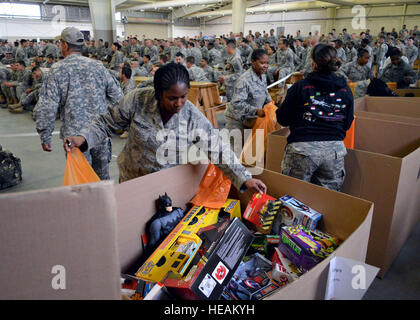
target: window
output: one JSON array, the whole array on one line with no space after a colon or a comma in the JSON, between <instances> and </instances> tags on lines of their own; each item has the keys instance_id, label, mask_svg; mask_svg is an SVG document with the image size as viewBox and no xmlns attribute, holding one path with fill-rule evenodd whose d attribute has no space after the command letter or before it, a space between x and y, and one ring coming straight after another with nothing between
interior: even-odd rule
<instances>
[{"instance_id":1,"label":"window","mask_svg":"<svg viewBox=\"0 0 420 320\"><path fill-rule=\"evenodd\" d=\"M28 4L6 3L0 3L0 16L11 16L19 18L32 18L40 19L41 15L40 8L40 6L35 4Z\"/></svg>"},{"instance_id":2,"label":"window","mask_svg":"<svg viewBox=\"0 0 420 320\"><path fill-rule=\"evenodd\" d=\"M115 15L115 19L117 22L121 22L121 12L116 12Z\"/></svg>"}]
</instances>

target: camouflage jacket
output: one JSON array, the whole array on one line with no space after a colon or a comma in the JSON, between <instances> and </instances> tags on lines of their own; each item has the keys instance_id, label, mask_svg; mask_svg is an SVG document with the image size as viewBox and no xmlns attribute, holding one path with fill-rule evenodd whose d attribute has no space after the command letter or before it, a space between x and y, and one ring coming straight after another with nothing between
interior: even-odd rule
<instances>
[{"instance_id":1,"label":"camouflage jacket","mask_svg":"<svg viewBox=\"0 0 420 320\"><path fill-rule=\"evenodd\" d=\"M198 67L195 65L194 65L190 67L192 68L187 69L189 74L190 80L190 81L207 82L209 81L204 70L202 68Z\"/></svg>"},{"instance_id":2,"label":"camouflage jacket","mask_svg":"<svg viewBox=\"0 0 420 320\"><path fill-rule=\"evenodd\" d=\"M129 132L128 139L117 160L120 171L120 182L128 180L182 164L188 163L187 152L192 145L198 146L204 153L212 155L212 160L239 190L247 180L251 178L250 174L238 161L228 144L223 143L218 133L200 110L188 100L178 114L173 115L166 124L163 124L159 107L154 95L154 88L135 89L122 99L119 104L108 108L107 112L102 115L78 134L85 137L89 149L99 144L107 137L111 136L113 132L121 129ZM221 158L224 160L218 162L215 158Z\"/></svg>"},{"instance_id":3,"label":"camouflage jacket","mask_svg":"<svg viewBox=\"0 0 420 320\"><path fill-rule=\"evenodd\" d=\"M114 51L112 58L110 62L109 67L112 70L119 71L120 69L120 65L123 61L123 55L120 51L116 51L115 53Z\"/></svg>"},{"instance_id":4,"label":"camouflage jacket","mask_svg":"<svg viewBox=\"0 0 420 320\"><path fill-rule=\"evenodd\" d=\"M234 86L236 81L239 77L241 74L243 70L242 65L242 61L238 53L236 51L236 53L228 57L227 62L228 65L230 66L228 70L225 65L225 69L223 73L226 77L224 81L226 85L230 86Z\"/></svg>"},{"instance_id":5,"label":"camouflage jacket","mask_svg":"<svg viewBox=\"0 0 420 320\"><path fill-rule=\"evenodd\" d=\"M17 62L18 61L21 60L26 61L28 58L27 53L25 49L21 47L19 47L16 52L15 58Z\"/></svg>"},{"instance_id":6,"label":"camouflage jacket","mask_svg":"<svg viewBox=\"0 0 420 320\"><path fill-rule=\"evenodd\" d=\"M357 61L353 61L345 64L339 69L337 73L343 76L349 80L353 82L363 81L364 80L371 79L373 78L373 74L372 69L371 69L366 65L363 66L359 65Z\"/></svg>"},{"instance_id":7,"label":"camouflage jacket","mask_svg":"<svg viewBox=\"0 0 420 320\"><path fill-rule=\"evenodd\" d=\"M383 71L382 75L380 79L385 82L396 82L398 83L403 81L405 76L409 78L409 83L411 84L415 84L417 80L417 76L416 73L411 66L410 66L405 62L401 59L399 65L395 66L395 65L391 63L386 66ZM408 84L403 87L409 87L409 85Z\"/></svg>"},{"instance_id":8,"label":"camouflage jacket","mask_svg":"<svg viewBox=\"0 0 420 320\"><path fill-rule=\"evenodd\" d=\"M195 61L195 64L200 67L202 56L201 50L197 47L194 47L190 49L190 54L194 57Z\"/></svg>"},{"instance_id":9,"label":"camouflage jacket","mask_svg":"<svg viewBox=\"0 0 420 320\"><path fill-rule=\"evenodd\" d=\"M341 46L337 51L337 58L342 60L343 63L346 63L347 59L347 56L345 51Z\"/></svg>"},{"instance_id":10,"label":"camouflage jacket","mask_svg":"<svg viewBox=\"0 0 420 320\"><path fill-rule=\"evenodd\" d=\"M72 54L63 60L56 63L52 66L44 83L36 108L36 127L43 143L47 144L51 142L51 135L54 129L57 111L60 106L60 117L63 122L60 132L60 137L62 138L75 135L84 127L89 124L100 114L105 112L107 107L107 98L114 105L123 95L121 88L102 63L77 54Z\"/></svg>"},{"instance_id":11,"label":"camouflage jacket","mask_svg":"<svg viewBox=\"0 0 420 320\"><path fill-rule=\"evenodd\" d=\"M133 75L125 84L122 80L121 83L121 88L123 92L124 96L126 95L133 90L136 89L136 82Z\"/></svg>"},{"instance_id":12,"label":"camouflage jacket","mask_svg":"<svg viewBox=\"0 0 420 320\"><path fill-rule=\"evenodd\" d=\"M210 51L209 49L209 62L211 66L219 65L223 63L223 60L220 51L214 48L213 47Z\"/></svg>"},{"instance_id":13,"label":"camouflage jacket","mask_svg":"<svg viewBox=\"0 0 420 320\"><path fill-rule=\"evenodd\" d=\"M268 92L267 86L266 75L262 75L261 80L253 70L253 68L250 68L240 76L236 83L232 99L225 112L225 116L242 122L246 117L255 117L257 110L262 108L264 105L272 100Z\"/></svg>"},{"instance_id":14,"label":"camouflage jacket","mask_svg":"<svg viewBox=\"0 0 420 320\"><path fill-rule=\"evenodd\" d=\"M208 80L208 81L212 82L216 82L217 81L214 70L213 69L213 68L208 65L207 67L203 69L205 73L206 77Z\"/></svg>"},{"instance_id":15,"label":"camouflage jacket","mask_svg":"<svg viewBox=\"0 0 420 320\"><path fill-rule=\"evenodd\" d=\"M282 68L285 68L290 69L291 72L294 68L294 58L293 51L289 48L288 47L285 51L279 50L281 49L277 50L276 58L277 62L277 65Z\"/></svg>"},{"instance_id":16,"label":"camouflage jacket","mask_svg":"<svg viewBox=\"0 0 420 320\"><path fill-rule=\"evenodd\" d=\"M346 58L347 63L354 61L358 60L357 59L358 52L357 51L353 46L352 49L346 48L346 54L347 60Z\"/></svg>"},{"instance_id":17,"label":"camouflage jacket","mask_svg":"<svg viewBox=\"0 0 420 320\"><path fill-rule=\"evenodd\" d=\"M405 56L408 58L409 62L410 65L413 66L415 61L417 58L419 54L418 48L416 46L412 45L413 46L408 46L406 47Z\"/></svg>"}]
</instances>

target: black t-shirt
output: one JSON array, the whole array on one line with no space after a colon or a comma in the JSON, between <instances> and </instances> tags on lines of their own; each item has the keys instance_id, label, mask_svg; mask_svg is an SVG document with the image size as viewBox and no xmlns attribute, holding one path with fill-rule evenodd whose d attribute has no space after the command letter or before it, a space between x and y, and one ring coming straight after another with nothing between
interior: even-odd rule
<instances>
[{"instance_id":1,"label":"black t-shirt","mask_svg":"<svg viewBox=\"0 0 420 320\"><path fill-rule=\"evenodd\" d=\"M304 79L293 85L288 91L284 101L277 111L277 118L279 123L283 126L289 127L291 132L288 138L288 143L297 142L320 141L338 141L343 140L354 119L353 112L353 106L354 102L352 93L346 82L345 77L340 77L334 74L324 74L317 72L312 72Z\"/></svg>"}]
</instances>

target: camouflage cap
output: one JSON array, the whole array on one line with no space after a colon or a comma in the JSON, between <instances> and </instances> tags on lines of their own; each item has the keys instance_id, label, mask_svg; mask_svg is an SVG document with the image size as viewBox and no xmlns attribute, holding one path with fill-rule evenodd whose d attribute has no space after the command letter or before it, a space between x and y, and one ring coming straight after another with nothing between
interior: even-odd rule
<instances>
[{"instance_id":1,"label":"camouflage cap","mask_svg":"<svg viewBox=\"0 0 420 320\"><path fill-rule=\"evenodd\" d=\"M74 27L68 27L63 30L60 36L56 37L56 40L62 40L70 44L75 45L83 45L85 40L84 41L84 36L82 32L78 29Z\"/></svg>"}]
</instances>

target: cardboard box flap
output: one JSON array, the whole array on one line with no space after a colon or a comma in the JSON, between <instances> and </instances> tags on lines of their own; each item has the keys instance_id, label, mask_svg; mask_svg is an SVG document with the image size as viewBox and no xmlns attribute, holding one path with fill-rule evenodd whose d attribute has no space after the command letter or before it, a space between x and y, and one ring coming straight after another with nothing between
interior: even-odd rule
<instances>
[{"instance_id":1,"label":"cardboard box flap","mask_svg":"<svg viewBox=\"0 0 420 320\"><path fill-rule=\"evenodd\" d=\"M420 125L420 116L419 118L389 114L382 113L378 113L363 111L356 111L355 114L356 117L366 118L380 120L385 120L390 121L407 123Z\"/></svg>"},{"instance_id":2,"label":"cardboard box flap","mask_svg":"<svg viewBox=\"0 0 420 320\"><path fill-rule=\"evenodd\" d=\"M0 225L0 254L2 261L0 265L0 299L120 299L119 275L120 271L116 241L116 207L113 182L109 181L99 183L29 192L11 194L0 196L0 214L2 221Z\"/></svg>"},{"instance_id":3,"label":"cardboard box flap","mask_svg":"<svg viewBox=\"0 0 420 320\"><path fill-rule=\"evenodd\" d=\"M366 96L355 100L354 107L354 112L360 111L364 111L378 113L382 113L405 116L420 118L420 98L410 97L376 97Z\"/></svg>"},{"instance_id":4,"label":"cardboard box flap","mask_svg":"<svg viewBox=\"0 0 420 320\"><path fill-rule=\"evenodd\" d=\"M208 165L183 165L161 171L131 180L120 184L116 186L117 216L119 257L123 272L133 273L140 267L138 260L142 253L141 236L145 231L145 225L156 212L156 199L166 192L172 200L173 206L180 207L185 210L185 206L193 197L196 193L202 177Z\"/></svg>"},{"instance_id":5,"label":"cardboard box flap","mask_svg":"<svg viewBox=\"0 0 420 320\"><path fill-rule=\"evenodd\" d=\"M356 118L355 143L355 149L363 150L371 152L378 153L395 157L403 157L415 150L420 146L420 126L418 125L399 122L362 118Z\"/></svg>"}]
</instances>

